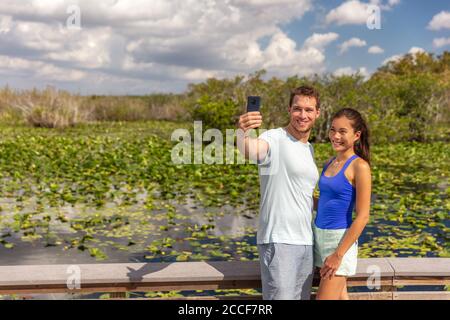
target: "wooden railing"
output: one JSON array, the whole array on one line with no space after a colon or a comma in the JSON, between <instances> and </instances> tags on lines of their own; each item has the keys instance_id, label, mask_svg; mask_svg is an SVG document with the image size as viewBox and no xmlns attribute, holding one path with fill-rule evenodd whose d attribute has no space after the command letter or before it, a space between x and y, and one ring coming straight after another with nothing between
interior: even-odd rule
<instances>
[{"instance_id":1,"label":"wooden railing","mask_svg":"<svg viewBox=\"0 0 450 320\"><path fill-rule=\"evenodd\" d=\"M110 292L114 298L122 297L125 292L139 292L181 290L253 289L261 287L259 261L207 262L141 263L123 263L68 265L36 265L0 266L0 294L73 293ZM378 287L375 291L350 293L350 299L400 300L405 299L441 299L450 300L450 291L434 291L418 290L416 286L439 286L450 285L450 258L370 258L358 260L357 274L348 279L348 287ZM400 286L414 286L414 291L398 291ZM214 297L199 297L202 299L221 299L230 297L216 296ZM247 298L248 299L261 299L261 295ZM318 278L315 274L314 286L318 284ZM200 299L197 297L186 297L186 299Z\"/></svg>"}]
</instances>

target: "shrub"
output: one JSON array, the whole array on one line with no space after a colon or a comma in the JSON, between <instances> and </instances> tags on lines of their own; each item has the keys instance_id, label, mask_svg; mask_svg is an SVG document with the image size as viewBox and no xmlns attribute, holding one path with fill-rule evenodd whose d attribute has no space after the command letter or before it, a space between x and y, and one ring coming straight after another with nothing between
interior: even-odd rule
<instances>
[{"instance_id":1,"label":"shrub","mask_svg":"<svg viewBox=\"0 0 450 320\"><path fill-rule=\"evenodd\" d=\"M234 129L236 126L237 117L240 109L238 104L229 99L214 101L207 94L198 99L196 104L192 109L191 113L193 120L201 120L203 123L203 129L216 128L221 130L230 129Z\"/></svg>"}]
</instances>

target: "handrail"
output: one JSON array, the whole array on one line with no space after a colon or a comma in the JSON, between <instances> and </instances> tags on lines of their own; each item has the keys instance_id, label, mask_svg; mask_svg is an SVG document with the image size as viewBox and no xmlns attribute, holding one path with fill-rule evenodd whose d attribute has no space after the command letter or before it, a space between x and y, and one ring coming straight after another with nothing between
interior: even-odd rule
<instances>
[{"instance_id":1,"label":"handrail","mask_svg":"<svg viewBox=\"0 0 450 320\"><path fill-rule=\"evenodd\" d=\"M197 262L150 263L119 263L97 264L63 265L34 265L0 266L0 294L58 293L127 292L141 292L179 290L205 290L261 288L259 261L203 261ZM378 290L367 292L351 293L350 298L357 299L450 299L450 291L419 291L409 292L397 290L399 286L450 285L450 258L367 258L358 260L357 274L348 278L348 287L361 287L378 288ZM314 286L318 284L318 275L315 274Z\"/></svg>"}]
</instances>

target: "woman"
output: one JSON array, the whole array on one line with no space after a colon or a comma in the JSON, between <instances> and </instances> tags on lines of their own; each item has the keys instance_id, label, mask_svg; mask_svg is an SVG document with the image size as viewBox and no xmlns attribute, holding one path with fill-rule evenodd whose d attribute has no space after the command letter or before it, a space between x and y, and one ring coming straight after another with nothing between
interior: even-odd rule
<instances>
[{"instance_id":1,"label":"woman","mask_svg":"<svg viewBox=\"0 0 450 320\"><path fill-rule=\"evenodd\" d=\"M337 112L332 118L332 123L329 133L329 139L337 155L326 162L319 181L320 196L318 201L317 212L313 227L315 240L314 245L315 266L320 267L320 273L321 279L316 298L318 300L339 299L348 300L346 277L356 274L357 256L357 241L369 219L371 188L370 157L370 148L368 138L368 129L366 123L359 112L353 109L346 108ZM356 211L356 217L352 223L352 214L354 207Z\"/></svg>"}]
</instances>

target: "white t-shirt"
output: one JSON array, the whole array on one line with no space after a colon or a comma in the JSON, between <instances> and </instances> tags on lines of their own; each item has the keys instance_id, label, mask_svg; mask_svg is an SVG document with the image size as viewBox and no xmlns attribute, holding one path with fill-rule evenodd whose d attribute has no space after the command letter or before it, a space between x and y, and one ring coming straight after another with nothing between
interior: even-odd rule
<instances>
[{"instance_id":1,"label":"white t-shirt","mask_svg":"<svg viewBox=\"0 0 450 320\"><path fill-rule=\"evenodd\" d=\"M270 243L280 243L300 245L313 245L313 235L311 226L313 206L313 192L319 177L318 170L314 160L314 152L311 144L301 142L288 133L283 127L269 130L260 135L259 139L265 140L269 145L269 151L265 158L258 162L258 167L260 182L260 211L257 238L257 244Z\"/></svg>"}]
</instances>

